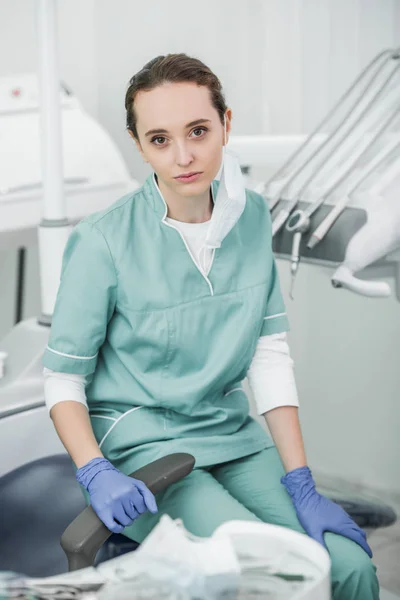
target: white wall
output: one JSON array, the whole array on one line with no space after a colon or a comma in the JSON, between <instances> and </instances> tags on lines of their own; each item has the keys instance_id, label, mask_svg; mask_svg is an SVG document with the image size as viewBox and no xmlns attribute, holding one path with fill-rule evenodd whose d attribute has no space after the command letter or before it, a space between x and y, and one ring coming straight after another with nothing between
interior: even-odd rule
<instances>
[{"instance_id":1,"label":"white wall","mask_svg":"<svg viewBox=\"0 0 400 600\"><path fill-rule=\"evenodd\" d=\"M128 0L59 0L59 40L61 76L78 96L88 112L100 120L117 143L135 177L142 179L147 172L125 130L124 93L128 80L147 60L160 53L183 51L197 56L210 65L222 79L228 101L234 110L234 133L289 132L307 132L313 127L370 58L384 47L400 42L400 2L393 0L220 0L204 0L196 5L182 0L135 2ZM400 306L393 299L382 301L364 299L331 288L327 271L302 264L297 282L295 303L286 298L292 327L291 342L302 406L301 415L310 463L316 470L344 478L356 483L400 491L399 470L400 444L397 432L400 422L399 392L400 380L399 358ZM0 0L0 75L34 70L37 66L33 0L20 1ZM15 254L0 255L0 337L12 326ZM29 254L26 317L39 312L37 249L32 248ZM280 262L279 267L285 297L288 289L288 263Z\"/></svg>"}]
</instances>

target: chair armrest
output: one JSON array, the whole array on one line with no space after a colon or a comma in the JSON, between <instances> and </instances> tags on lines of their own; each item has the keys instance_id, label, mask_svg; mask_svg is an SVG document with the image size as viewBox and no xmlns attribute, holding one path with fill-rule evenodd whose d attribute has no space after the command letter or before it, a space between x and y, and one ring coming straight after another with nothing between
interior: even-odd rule
<instances>
[{"instance_id":1,"label":"chair armrest","mask_svg":"<svg viewBox=\"0 0 400 600\"><path fill-rule=\"evenodd\" d=\"M61 545L68 558L69 571L74 571L83 568L93 566L97 552L106 540L110 537L111 533L102 522L92 508L88 505L74 520L67 528L61 538ZM195 460L192 455L184 453L177 453L168 455L149 464L134 472L129 476L143 481L153 494L157 494L187 475L193 470Z\"/></svg>"}]
</instances>

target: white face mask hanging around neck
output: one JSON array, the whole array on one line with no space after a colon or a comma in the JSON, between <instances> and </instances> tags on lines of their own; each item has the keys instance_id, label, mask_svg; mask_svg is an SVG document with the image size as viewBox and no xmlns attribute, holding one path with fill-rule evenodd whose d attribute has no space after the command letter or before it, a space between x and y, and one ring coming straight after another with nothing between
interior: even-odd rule
<instances>
[{"instance_id":1,"label":"white face mask hanging around neck","mask_svg":"<svg viewBox=\"0 0 400 600\"><path fill-rule=\"evenodd\" d=\"M245 207L246 201L245 183L237 156L227 150L226 146L227 142L226 119L224 116L224 141L221 177L219 187L215 201L210 225L205 242L205 246L209 248L219 248L223 240L239 219Z\"/></svg>"}]
</instances>

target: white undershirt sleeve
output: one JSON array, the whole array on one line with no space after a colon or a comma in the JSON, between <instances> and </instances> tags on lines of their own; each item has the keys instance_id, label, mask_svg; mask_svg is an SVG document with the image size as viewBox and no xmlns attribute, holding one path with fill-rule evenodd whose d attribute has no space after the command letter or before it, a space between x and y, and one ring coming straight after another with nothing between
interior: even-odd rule
<instances>
[{"instance_id":1,"label":"white undershirt sleeve","mask_svg":"<svg viewBox=\"0 0 400 600\"><path fill-rule=\"evenodd\" d=\"M275 408L282 406L299 406L298 394L294 374L293 363L288 346L286 333L260 336L252 362L247 373L249 384L255 399L258 414L261 415Z\"/></svg>"},{"instance_id":2,"label":"white undershirt sleeve","mask_svg":"<svg viewBox=\"0 0 400 600\"><path fill-rule=\"evenodd\" d=\"M250 387L254 395L258 414L262 414L280 406L299 406L298 397L293 368L293 361L290 356L286 333L260 336L252 362L247 373ZM87 407L87 403L85 389L87 382L85 375L57 372L43 368L45 401L49 412L55 404L64 401L78 401Z\"/></svg>"},{"instance_id":3,"label":"white undershirt sleeve","mask_svg":"<svg viewBox=\"0 0 400 600\"><path fill-rule=\"evenodd\" d=\"M45 402L49 412L54 405L63 401L74 401L82 403L87 407L85 388L87 381L84 375L65 373L53 371L47 368L43 368L44 384L44 390Z\"/></svg>"}]
</instances>

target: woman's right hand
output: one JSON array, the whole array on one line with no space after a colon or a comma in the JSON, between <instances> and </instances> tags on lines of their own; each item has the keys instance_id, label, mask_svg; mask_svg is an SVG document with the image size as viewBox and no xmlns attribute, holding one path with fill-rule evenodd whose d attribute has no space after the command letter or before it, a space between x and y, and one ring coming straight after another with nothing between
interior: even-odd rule
<instances>
[{"instance_id":1,"label":"woman's right hand","mask_svg":"<svg viewBox=\"0 0 400 600\"><path fill-rule=\"evenodd\" d=\"M95 458L79 469L76 474L77 481L86 488L90 496L91 504L95 512L108 529L114 533L121 533L125 527L129 525L139 516L148 510L153 514L158 511L155 498L152 493L143 482L126 475L117 469L105 458Z\"/></svg>"}]
</instances>

